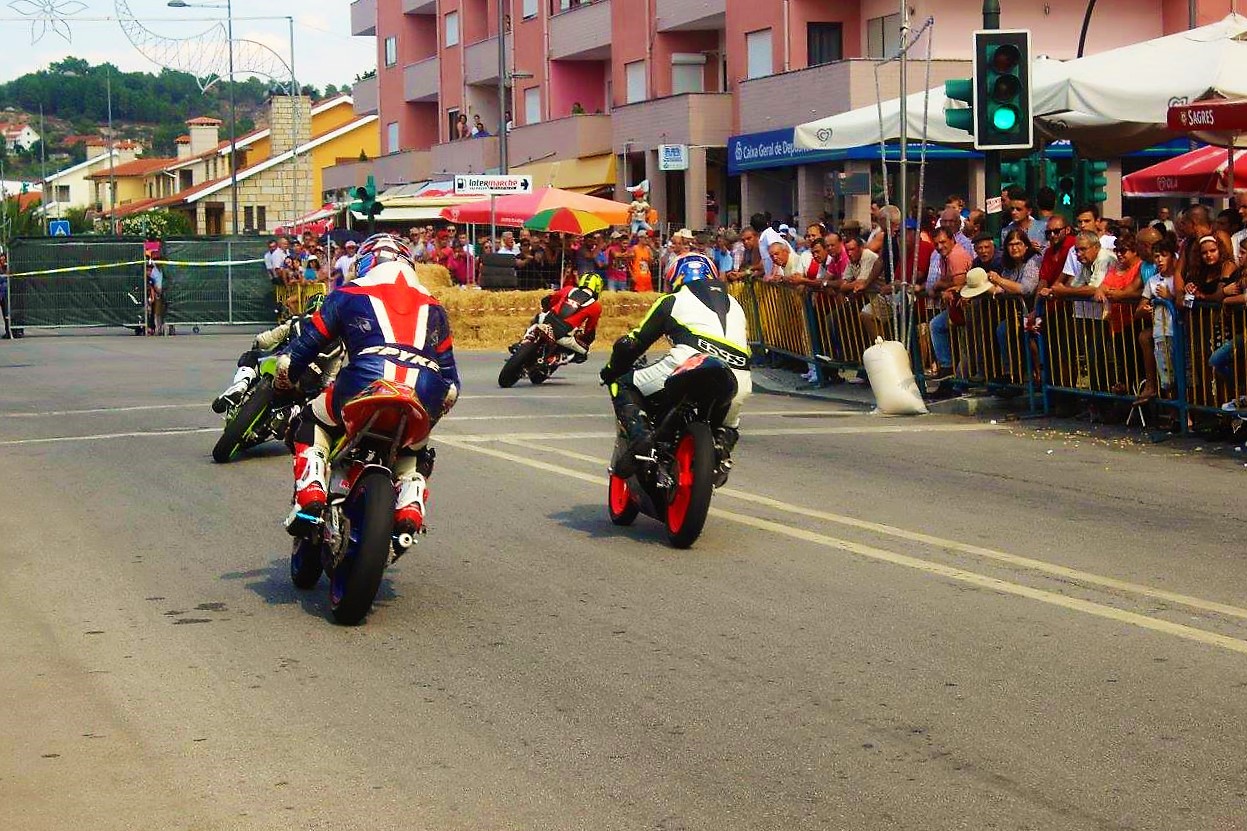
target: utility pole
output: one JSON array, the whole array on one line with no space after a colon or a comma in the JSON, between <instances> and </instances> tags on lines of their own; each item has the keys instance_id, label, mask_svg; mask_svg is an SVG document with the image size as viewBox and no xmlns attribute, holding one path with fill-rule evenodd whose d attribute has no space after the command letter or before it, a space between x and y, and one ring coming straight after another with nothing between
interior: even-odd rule
<instances>
[{"instance_id":1,"label":"utility pole","mask_svg":"<svg viewBox=\"0 0 1247 831\"><path fill-rule=\"evenodd\" d=\"M900 209L901 229L884 228L889 237L884 244L891 249L891 234L895 233L899 234L899 252L888 251L888 256L898 257L892 263L893 280L899 280L904 273L904 267L907 261L907 249L904 228L909 215L908 182L908 109L907 105L908 85L908 50L910 30L908 0L900 0L900 30L899 83L900 89L899 112L900 117L898 194L897 205ZM886 164L886 159L881 159L881 164Z\"/></svg>"},{"instance_id":2,"label":"utility pole","mask_svg":"<svg viewBox=\"0 0 1247 831\"><path fill-rule=\"evenodd\" d=\"M227 14L227 24L229 87L230 125L230 157L232 216L232 234L238 236L241 232L239 222L237 169L238 165L236 139L237 135L234 54L232 0L227 0L226 6Z\"/></svg>"},{"instance_id":3,"label":"utility pole","mask_svg":"<svg viewBox=\"0 0 1247 831\"><path fill-rule=\"evenodd\" d=\"M497 0L498 52L498 123L499 173L504 175L508 173L508 149L507 120L506 116L508 100L507 92L506 27L505 0Z\"/></svg>"},{"instance_id":4,"label":"utility pole","mask_svg":"<svg viewBox=\"0 0 1247 831\"><path fill-rule=\"evenodd\" d=\"M1001 151L985 151L984 158L985 203L983 210L987 211L987 200L1001 198ZM991 30L1000 29L1000 0L984 0L982 8L983 22L983 29ZM994 213L986 212L986 231L998 239L1002 223L1003 211Z\"/></svg>"}]
</instances>

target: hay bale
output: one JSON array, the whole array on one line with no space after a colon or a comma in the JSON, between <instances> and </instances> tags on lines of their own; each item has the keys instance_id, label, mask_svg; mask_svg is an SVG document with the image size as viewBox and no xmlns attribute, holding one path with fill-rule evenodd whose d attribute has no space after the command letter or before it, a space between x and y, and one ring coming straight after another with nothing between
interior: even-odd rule
<instances>
[{"instance_id":1,"label":"hay bale","mask_svg":"<svg viewBox=\"0 0 1247 831\"><path fill-rule=\"evenodd\" d=\"M420 263L415 266L417 275L424 286L435 293L439 289L449 288L453 286L453 282L447 269L442 265Z\"/></svg>"},{"instance_id":2,"label":"hay bale","mask_svg":"<svg viewBox=\"0 0 1247 831\"><path fill-rule=\"evenodd\" d=\"M450 287L432 292L448 311L456 346L467 349L501 349L519 339L533 316L540 311L540 301L549 291L516 291L494 292ZM600 296L603 311L598 327L598 344L609 344L638 324L659 295L654 293L614 292L607 291Z\"/></svg>"}]
</instances>

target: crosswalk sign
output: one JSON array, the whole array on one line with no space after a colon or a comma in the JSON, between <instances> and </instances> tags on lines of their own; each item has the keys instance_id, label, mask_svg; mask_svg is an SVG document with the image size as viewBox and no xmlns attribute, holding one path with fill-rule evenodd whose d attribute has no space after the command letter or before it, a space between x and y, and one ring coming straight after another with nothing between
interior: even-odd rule
<instances>
[{"instance_id":1,"label":"crosswalk sign","mask_svg":"<svg viewBox=\"0 0 1247 831\"><path fill-rule=\"evenodd\" d=\"M69 220L51 220L49 224L49 235L55 237L67 237L71 236L71 229Z\"/></svg>"}]
</instances>

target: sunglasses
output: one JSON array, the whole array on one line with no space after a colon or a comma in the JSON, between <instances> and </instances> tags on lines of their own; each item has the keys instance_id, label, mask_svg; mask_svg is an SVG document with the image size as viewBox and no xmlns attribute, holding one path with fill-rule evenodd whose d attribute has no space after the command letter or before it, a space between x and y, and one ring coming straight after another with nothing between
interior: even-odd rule
<instances>
[{"instance_id":1,"label":"sunglasses","mask_svg":"<svg viewBox=\"0 0 1247 831\"><path fill-rule=\"evenodd\" d=\"M1045 235L1050 237L1055 236L1067 230L1064 226L1060 228L1050 229L1045 230Z\"/></svg>"}]
</instances>

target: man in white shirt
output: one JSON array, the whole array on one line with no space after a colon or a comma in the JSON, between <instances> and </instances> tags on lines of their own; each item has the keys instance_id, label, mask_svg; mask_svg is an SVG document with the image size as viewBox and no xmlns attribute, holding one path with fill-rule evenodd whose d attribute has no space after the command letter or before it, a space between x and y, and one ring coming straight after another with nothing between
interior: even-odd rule
<instances>
[{"instance_id":1,"label":"man in white shirt","mask_svg":"<svg viewBox=\"0 0 1247 831\"><path fill-rule=\"evenodd\" d=\"M349 269L358 249L358 244L353 240L349 240L345 243L344 252L334 263L333 269L337 274L334 278L335 284L339 285L346 280Z\"/></svg>"},{"instance_id":2,"label":"man in white shirt","mask_svg":"<svg viewBox=\"0 0 1247 831\"><path fill-rule=\"evenodd\" d=\"M267 252L264 257L266 269L271 277L274 276L276 269L284 267L286 257L287 257L288 242L285 237L281 237L274 240L270 240Z\"/></svg>"},{"instance_id":3,"label":"man in white shirt","mask_svg":"<svg viewBox=\"0 0 1247 831\"><path fill-rule=\"evenodd\" d=\"M750 220L750 225L758 233L758 248L761 265L761 276L765 277L771 274L773 267L772 259L770 253L770 247L773 243L778 242L791 249L786 237L771 227L767 221L764 214L759 213L752 216Z\"/></svg>"},{"instance_id":4,"label":"man in white shirt","mask_svg":"<svg viewBox=\"0 0 1247 831\"><path fill-rule=\"evenodd\" d=\"M519 254L520 249L515 239L513 231L503 231L496 253L503 254L507 254L515 256Z\"/></svg>"}]
</instances>

